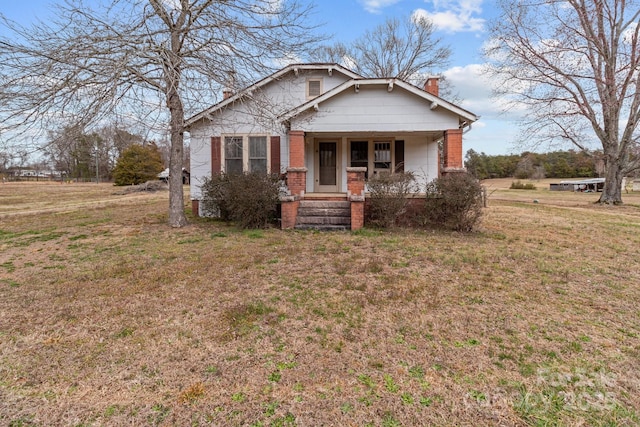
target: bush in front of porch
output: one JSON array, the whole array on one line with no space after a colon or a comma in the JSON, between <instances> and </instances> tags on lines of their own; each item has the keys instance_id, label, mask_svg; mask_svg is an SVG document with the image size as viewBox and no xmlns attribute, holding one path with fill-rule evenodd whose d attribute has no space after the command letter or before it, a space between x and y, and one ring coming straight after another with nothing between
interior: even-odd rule
<instances>
[{"instance_id":1,"label":"bush in front of porch","mask_svg":"<svg viewBox=\"0 0 640 427\"><path fill-rule=\"evenodd\" d=\"M472 231L481 220L483 204L482 199L482 187L476 178L464 171L447 174L428 183L426 187L426 202L422 219L425 226L442 227L453 230L467 232Z\"/></svg>"},{"instance_id":2,"label":"bush in front of porch","mask_svg":"<svg viewBox=\"0 0 640 427\"><path fill-rule=\"evenodd\" d=\"M367 183L369 194L369 221L371 225L386 228L391 228L397 226L400 219L407 213L410 200L409 195L419 192L419 187L413 174L409 172L392 173L380 173L373 176L369 179Z\"/></svg>"}]
</instances>

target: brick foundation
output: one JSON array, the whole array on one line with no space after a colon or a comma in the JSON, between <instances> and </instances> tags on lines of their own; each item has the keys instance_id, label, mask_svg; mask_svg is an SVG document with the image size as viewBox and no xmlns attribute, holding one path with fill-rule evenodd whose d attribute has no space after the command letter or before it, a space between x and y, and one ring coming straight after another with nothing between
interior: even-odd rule
<instances>
[{"instance_id":1,"label":"brick foundation","mask_svg":"<svg viewBox=\"0 0 640 427\"><path fill-rule=\"evenodd\" d=\"M351 200L351 231L361 229L364 225L364 218L365 204L364 200L360 201Z\"/></svg>"},{"instance_id":2,"label":"brick foundation","mask_svg":"<svg viewBox=\"0 0 640 427\"><path fill-rule=\"evenodd\" d=\"M192 213L194 217L198 217L200 216L199 209L199 200L193 200L191 201L192 207Z\"/></svg>"},{"instance_id":3,"label":"brick foundation","mask_svg":"<svg viewBox=\"0 0 640 427\"><path fill-rule=\"evenodd\" d=\"M298 212L298 208L300 203L298 199L291 196L281 198L281 229L293 229L296 224Z\"/></svg>"},{"instance_id":4,"label":"brick foundation","mask_svg":"<svg viewBox=\"0 0 640 427\"><path fill-rule=\"evenodd\" d=\"M365 208L365 173L367 169L364 167L347 167L347 188L351 205L351 230L356 230L360 229L364 226Z\"/></svg>"}]
</instances>

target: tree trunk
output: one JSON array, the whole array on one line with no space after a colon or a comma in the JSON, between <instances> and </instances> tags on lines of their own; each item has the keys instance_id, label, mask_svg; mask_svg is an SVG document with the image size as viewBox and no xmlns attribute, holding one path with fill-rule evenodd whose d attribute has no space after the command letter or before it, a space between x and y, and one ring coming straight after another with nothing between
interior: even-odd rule
<instances>
[{"instance_id":1,"label":"tree trunk","mask_svg":"<svg viewBox=\"0 0 640 427\"><path fill-rule=\"evenodd\" d=\"M187 225L187 221L184 212L184 197L182 176L184 143L183 126L184 111L181 100L175 88L170 88L168 95L167 102L170 112L170 136L171 142L169 168L169 226L178 228Z\"/></svg>"},{"instance_id":2,"label":"tree trunk","mask_svg":"<svg viewBox=\"0 0 640 427\"><path fill-rule=\"evenodd\" d=\"M622 170L619 159L613 156L606 156L606 170L605 181L602 194L597 202L601 204L610 204L617 205L622 204L622 192L621 190L623 177Z\"/></svg>"}]
</instances>

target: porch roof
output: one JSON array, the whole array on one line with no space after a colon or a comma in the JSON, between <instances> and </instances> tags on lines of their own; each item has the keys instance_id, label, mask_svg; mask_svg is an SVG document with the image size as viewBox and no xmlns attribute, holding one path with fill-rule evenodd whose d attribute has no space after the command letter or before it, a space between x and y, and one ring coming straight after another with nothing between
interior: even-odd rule
<instances>
[{"instance_id":1,"label":"porch roof","mask_svg":"<svg viewBox=\"0 0 640 427\"><path fill-rule=\"evenodd\" d=\"M394 78L375 78L373 79L352 79L317 97L301 105L286 112L278 117L278 121L286 122L307 111L312 109L318 111L321 103L327 101L353 88L353 93L358 93L361 87L386 85L388 92L392 92L395 86L397 86L418 97L428 103L430 111L442 108L458 116L460 121L460 127L466 127L480 118L478 116L462 108L439 97L431 94L402 80Z\"/></svg>"}]
</instances>

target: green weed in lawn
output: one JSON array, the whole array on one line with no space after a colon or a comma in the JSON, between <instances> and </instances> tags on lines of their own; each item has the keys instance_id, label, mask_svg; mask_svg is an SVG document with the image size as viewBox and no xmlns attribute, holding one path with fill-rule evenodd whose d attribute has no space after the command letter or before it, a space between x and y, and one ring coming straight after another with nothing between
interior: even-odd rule
<instances>
[{"instance_id":1,"label":"green weed in lawn","mask_svg":"<svg viewBox=\"0 0 640 427\"><path fill-rule=\"evenodd\" d=\"M413 396L411 393L405 392L406 393L402 393L400 397L403 404L408 405L413 405L415 401Z\"/></svg>"},{"instance_id":2,"label":"green weed in lawn","mask_svg":"<svg viewBox=\"0 0 640 427\"><path fill-rule=\"evenodd\" d=\"M236 392L238 393L234 393L231 397L231 400L235 402L240 403L244 402L246 399L246 395L242 392Z\"/></svg>"},{"instance_id":3,"label":"green weed in lawn","mask_svg":"<svg viewBox=\"0 0 640 427\"><path fill-rule=\"evenodd\" d=\"M282 377L282 373L279 371L274 371L269 374L268 379L271 382L276 382L274 383L280 382L280 381Z\"/></svg>"},{"instance_id":4,"label":"green weed in lawn","mask_svg":"<svg viewBox=\"0 0 640 427\"><path fill-rule=\"evenodd\" d=\"M386 390L391 393L397 393L400 387L396 384L391 375L387 374L383 374L384 385Z\"/></svg>"},{"instance_id":5,"label":"green weed in lawn","mask_svg":"<svg viewBox=\"0 0 640 427\"><path fill-rule=\"evenodd\" d=\"M8 261L1 264L0 263L0 267L2 267L8 272L6 273L11 273L15 271L16 268L13 262L12 261Z\"/></svg>"}]
</instances>

